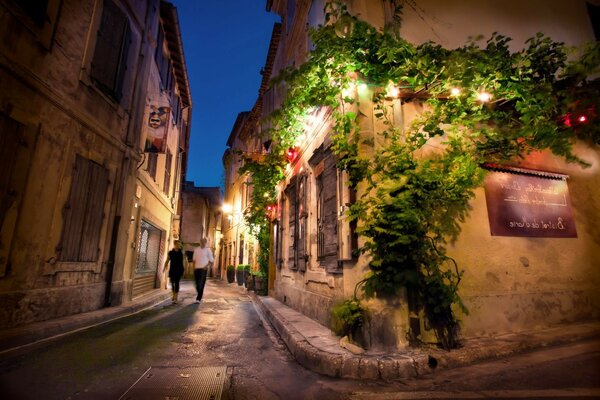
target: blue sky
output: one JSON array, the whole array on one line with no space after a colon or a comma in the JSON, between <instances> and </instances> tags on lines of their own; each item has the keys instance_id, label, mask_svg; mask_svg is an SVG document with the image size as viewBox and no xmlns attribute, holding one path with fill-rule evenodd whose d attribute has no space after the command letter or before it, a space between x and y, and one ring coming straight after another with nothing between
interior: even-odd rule
<instances>
[{"instance_id":1,"label":"blue sky","mask_svg":"<svg viewBox=\"0 0 600 400\"><path fill-rule=\"evenodd\" d=\"M266 11L266 0L171 0L177 8L181 28L184 50L193 101L192 125L187 176L187 180L194 181L196 186L221 186L223 179L222 155L226 148L226 142L238 113L242 111L249 111L256 100L261 79L260 69L264 66L273 25L280 17Z\"/></svg>"}]
</instances>

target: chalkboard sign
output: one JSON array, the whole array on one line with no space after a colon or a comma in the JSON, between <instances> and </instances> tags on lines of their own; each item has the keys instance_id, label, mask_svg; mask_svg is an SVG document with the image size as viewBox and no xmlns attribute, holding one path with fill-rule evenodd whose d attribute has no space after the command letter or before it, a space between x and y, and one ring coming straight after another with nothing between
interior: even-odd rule
<instances>
[{"instance_id":1,"label":"chalkboard sign","mask_svg":"<svg viewBox=\"0 0 600 400\"><path fill-rule=\"evenodd\" d=\"M555 174L516 169L505 171L489 171L484 184L491 233L494 236L576 238L577 234L571 208L566 176Z\"/></svg>"}]
</instances>

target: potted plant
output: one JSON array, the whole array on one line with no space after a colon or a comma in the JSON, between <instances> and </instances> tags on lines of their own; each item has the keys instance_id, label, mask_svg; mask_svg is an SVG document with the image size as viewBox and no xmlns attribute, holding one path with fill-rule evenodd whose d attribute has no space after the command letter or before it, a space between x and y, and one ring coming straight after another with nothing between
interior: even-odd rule
<instances>
[{"instance_id":1,"label":"potted plant","mask_svg":"<svg viewBox=\"0 0 600 400\"><path fill-rule=\"evenodd\" d=\"M266 280L264 279L265 277L263 273L259 269L254 275L254 289L257 294L265 294L266 290L265 282Z\"/></svg>"},{"instance_id":2,"label":"potted plant","mask_svg":"<svg viewBox=\"0 0 600 400\"><path fill-rule=\"evenodd\" d=\"M227 281L229 283L233 283L235 280L235 268L233 265L229 265L226 267Z\"/></svg>"},{"instance_id":3,"label":"potted plant","mask_svg":"<svg viewBox=\"0 0 600 400\"><path fill-rule=\"evenodd\" d=\"M255 284L254 282L255 276L254 272L250 271L247 271L246 278L245 282L247 290L255 290Z\"/></svg>"},{"instance_id":4,"label":"potted plant","mask_svg":"<svg viewBox=\"0 0 600 400\"><path fill-rule=\"evenodd\" d=\"M236 280L238 285L241 286L245 283L245 265L243 264L239 264L236 268Z\"/></svg>"}]
</instances>

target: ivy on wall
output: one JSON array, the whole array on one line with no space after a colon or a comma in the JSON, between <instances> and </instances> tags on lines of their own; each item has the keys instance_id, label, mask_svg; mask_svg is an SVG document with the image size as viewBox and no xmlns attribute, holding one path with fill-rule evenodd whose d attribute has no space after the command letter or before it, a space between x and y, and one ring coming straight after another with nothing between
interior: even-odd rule
<instances>
[{"instance_id":1,"label":"ivy on wall","mask_svg":"<svg viewBox=\"0 0 600 400\"><path fill-rule=\"evenodd\" d=\"M342 1L329 1L326 6L326 25L310 32L315 47L304 64L283 71L275 83L285 88L286 96L282 106L270 116L272 145L270 153L260 160L247 159L241 171L251 173L253 184L252 207L246 215L249 224L260 227L259 232L268 232L267 206L276 200L275 186L284 178L285 152L303 132L306 115L318 105L333 109L333 149L339 160L339 167L347 170L353 187L363 194L350 209L349 217L357 221L357 233L366 240L360 252L368 255L370 271L362 287L367 296L397 295L403 287L416 299L443 347L456 348L458 336L457 306L467 313L457 292L462 273L455 261L446 254L445 246L460 234L460 225L467 216L474 190L482 184L485 172L481 165L487 162L501 163L518 161L532 152L546 150L582 166L588 164L573 153L572 146L578 138L596 146L600 143L599 120L596 115L600 107L600 80L596 77L600 69L600 45L594 43L575 50L540 34L528 40L523 51L509 51L510 38L496 33L486 40L476 38L459 48L450 50L431 42L414 46L400 37L397 25L380 30L351 16ZM356 105L358 91L375 104L375 117L384 128L375 139L360 134L358 122L361 117L349 106ZM393 121L391 100L412 102L423 111L406 127ZM261 252L268 248L268 237L262 237Z\"/></svg>"}]
</instances>

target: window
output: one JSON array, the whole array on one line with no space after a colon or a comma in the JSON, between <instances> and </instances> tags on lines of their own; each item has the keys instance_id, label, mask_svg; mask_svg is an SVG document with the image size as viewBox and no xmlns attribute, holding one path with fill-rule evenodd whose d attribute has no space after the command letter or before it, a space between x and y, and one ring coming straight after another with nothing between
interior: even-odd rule
<instances>
[{"instance_id":1,"label":"window","mask_svg":"<svg viewBox=\"0 0 600 400\"><path fill-rule=\"evenodd\" d=\"M310 28L316 28L320 25L325 25L325 14L324 10L325 6L325 0L313 0L311 4L308 16L308 24ZM308 37L308 48L310 52L315 49L314 43Z\"/></svg>"},{"instance_id":2,"label":"window","mask_svg":"<svg viewBox=\"0 0 600 400\"><path fill-rule=\"evenodd\" d=\"M165 163L165 170L163 191L169 198L170 196L171 173L172 163L172 155L168 148L165 154L166 158Z\"/></svg>"},{"instance_id":3,"label":"window","mask_svg":"<svg viewBox=\"0 0 600 400\"><path fill-rule=\"evenodd\" d=\"M296 184L296 177L293 177L285 192L285 196L287 205L288 227L288 236L289 240L288 245L288 267L291 271L297 269L296 258L296 245L297 217Z\"/></svg>"},{"instance_id":4,"label":"window","mask_svg":"<svg viewBox=\"0 0 600 400\"><path fill-rule=\"evenodd\" d=\"M322 259L325 255L325 235L324 228L325 230L324 217L324 191L322 175L319 175L316 180L317 200L316 221L317 219L317 259Z\"/></svg>"},{"instance_id":5,"label":"window","mask_svg":"<svg viewBox=\"0 0 600 400\"><path fill-rule=\"evenodd\" d=\"M156 174L157 166L158 154L156 153L144 153L147 154L147 161L146 170L151 177L156 181Z\"/></svg>"},{"instance_id":6,"label":"window","mask_svg":"<svg viewBox=\"0 0 600 400\"><path fill-rule=\"evenodd\" d=\"M595 37L597 41L600 41L600 6L595 5L588 3L587 2L587 6L588 14L590 18Z\"/></svg>"},{"instance_id":7,"label":"window","mask_svg":"<svg viewBox=\"0 0 600 400\"><path fill-rule=\"evenodd\" d=\"M28 15L37 26L42 27L44 23L46 16L46 12L48 5L48 0L29 1L25 0L16 0L16 4Z\"/></svg>"},{"instance_id":8,"label":"window","mask_svg":"<svg viewBox=\"0 0 600 400\"><path fill-rule=\"evenodd\" d=\"M152 275L156 273L159 263L159 257L162 252L162 231L158 228L143 219L140 225L140 234L138 244L138 248L135 272L136 277L147 275Z\"/></svg>"},{"instance_id":9,"label":"window","mask_svg":"<svg viewBox=\"0 0 600 400\"><path fill-rule=\"evenodd\" d=\"M307 221L308 217L307 204L307 175L303 175L299 177L297 195L298 196L297 203L297 217L298 221L297 225L296 250L296 263L300 271L306 271L306 262L308 261L307 246Z\"/></svg>"},{"instance_id":10,"label":"window","mask_svg":"<svg viewBox=\"0 0 600 400\"><path fill-rule=\"evenodd\" d=\"M287 4L286 23L286 33L289 33L291 29L293 23L295 11L296 9L296 0L288 0Z\"/></svg>"},{"instance_id":11,"label":"window","mask_svg":"<svg viewBox=\"0 0 600 400\"><path fill-rule=\"evenodd\" d=\"M0 277L4 276L10 272L10 252L14 234L20 211L20 205L24 194L31 157L34 149L38 128L24 126L8 116L0 112L0 171L3 171L0 175Z\"/></svg>"},{"instance_id":12,"label":"window","mask_svg":"<svg viewBox=\"0 0 600 400\"><path fill-rule=\"evenodd\" d=\"M46 49L50 49L59 15L62 0L16 0L6 5L13 10L20 20L35 36L38 42Z\"/></svg>"},{"instance_id":13,"label":"window","mask_svg":"<svg viewBox=\"0 0 600 400\"><path fill-rule=\"evenodd\" d=\"M341 271L341 267L338 261L338 235L337 200L337 171L335 159L331 151L318 148L309 162L316 177L316 188L317 202L316 206L317 244L317 258L321 266L325 268L327 272L336 273Z\"/></svg>"},{"instance_id":14,"label":"window","mask_svg":"<svg viewBox=\"0 0 600 400\"><path fill-rule=\"evenodd\" d=\"M357 239L355 233L355 222L349 222L348 220L347 211L350 205L355 202L355 190L349 187L349 179L346 171L337 170L337 175L338 191L337 196L338 202L337 206L338 210L338 236L339 250L338 259L343 261L352 259L353 257L352 253L357 247Z\"/></svg>"},{"instance_id":15,"label":"window","mask_svg":"<svg viewBox=\"0 0 600 400\"><path fill-rule=\"evenodd\" d=\"M308 217L307 206L307 174L293 177L285 192L288 206L289 239L288 268L294 270L305 271L308 258L307 249L307 221Z\"/></svg>"},{"instance_id":16,"label":"window","mask_svg":"<svg viewBox=\"0 0 600 400\"><path fill-rule=\"evenodd\" d=\"M131 41L131 31L127 17L119 7L111 0L104 0L101 21L97 36L96 45L91 65L91 76L101 90L118 101L122 99L122 93L123 83L127 69L127 58Z\"/></svg>"},{"instance_id":17,"label":"window","mask_svg":"<svg viewBox=\"0 0 600 400\"><path fill-rule=\"evenodd\" d=\"M77 155L73 175L69 197L64 208L64 223L61 244L58 249L60 261L83 262L94 262L98 260L100 253L99 245L101 229L104 215L104 205L108 182L108 170L95 162Z\"/></svg>"}]
</instances>

